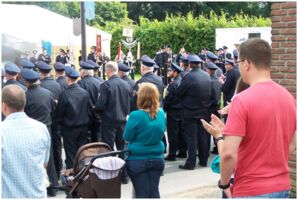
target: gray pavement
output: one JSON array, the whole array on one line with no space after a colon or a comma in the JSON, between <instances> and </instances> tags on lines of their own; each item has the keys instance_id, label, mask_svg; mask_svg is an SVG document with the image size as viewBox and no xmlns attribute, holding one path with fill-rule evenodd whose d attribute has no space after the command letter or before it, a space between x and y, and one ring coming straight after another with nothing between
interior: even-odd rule
<instances>
[{"instance_id":1,"label":"gray pavement","mask_svg":"<svg viewBox=\"0 0 298 200\"><path fill-rule=\"evenodd\" d=\"M161 198L221 198L221 191L217 187L217 182L219 178L219 174L216 174L212 172L209 166L215 155L211 154L208 163L208 167L202 167L198 166L193 170L182 170L178 168L179 165L184 164L185 159L177 159L177 161L172 162L166 161L166 164L164 174L161 178L159 187L160 189ZM133 190L131 182L129 184L121 185L121 198L129 199L132 198L132 190ZM65 192L59 191L54 199L61 198L61 199L66 197Z\"/></svg>"}]
</instances>

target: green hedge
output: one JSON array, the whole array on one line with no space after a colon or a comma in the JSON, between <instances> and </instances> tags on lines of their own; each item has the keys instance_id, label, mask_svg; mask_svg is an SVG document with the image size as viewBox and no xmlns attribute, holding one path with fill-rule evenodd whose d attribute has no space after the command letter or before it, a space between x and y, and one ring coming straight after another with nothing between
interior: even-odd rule
<instances>
[{"instance_id":1,"label":"green hedge","mask_svg":"<svg viewBox=\"0 0 298 200\"><path fill-rule=\"evenodd\" d=\"M215 29L220 28L254 27L262 27L271 26L271 21L269 18L257 17L249 17L241 13L233 17L228 18L226 13L223 13L219 16L212 12L210 14L210 18L202 15L195 17L190 13L185 17L177 16L167 16L164 21L150 21L146 18L140 17L140 25L132 25L134 30L134 38L139 38L141 43L141 55L146 54L153 57L158 50L162 45L169 44L175 53L179 52L180 48L184 46L187 51L197 53L202 47L206 47L212 50L215 48ZM122 23L107 23L107 25L104 29L112 34L111 51L111 57L113 60L117 53L118 44L122 38L122 29L132 22L127 20ZM136 48L132 48L133 55L136 55ZM127 48L122 48L125 54L127 52Z\"/></svg>"}]
</instances>

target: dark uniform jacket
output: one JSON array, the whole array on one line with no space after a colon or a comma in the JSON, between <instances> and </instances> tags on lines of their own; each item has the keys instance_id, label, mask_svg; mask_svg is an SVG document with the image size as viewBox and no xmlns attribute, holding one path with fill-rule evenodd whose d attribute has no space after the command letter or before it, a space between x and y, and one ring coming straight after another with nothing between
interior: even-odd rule
<instances>
[{"instance_id":1,"label":"dark uniform jacket","mask_svg":"<svg viewBox=\"0 0 298 200\"><path fill-rule=\"evenodd\" d=\"M173 80L169 85L167 89L167 94L165 98L163 104L164 102L164 109L166 112L169 111L174 110L178 110L182 109L180 101L181 100L177 98L177 89L179 86L181 82L182 77L178 75L177 77L173 79Z\"/></svg>"},{"instance_id":2,"label":"dark uniform jacket","mask_svg":"<svg viewBox=\"0 0 298 200\"><path fill-rule=\"evenodd\" d=\"M215 75L217 74L214 74L210 76L212 84L212 93L211 104L211 108L213 108L218 109L220 104L221 96L221 83L219 82L219 78Z\"/></svg>"},{"instance_id":3,"label":"dark uniform jacket","mask_svg":"<svg viewBox=\"0 0 298 200\"><path fill-rule=\"evenodd\" d=\"M100 85L103 83L101 82L95 78L91 76L86 76L79 81L78 80L78 85L79 85L89 93L89 95L92 107L94 106L98 98L99 91L100 89Z\"/></svg>"},{"instance_id":4,"label":"dark uniform jacket","mask_svg":"<svg viewBox=\"0 0 298 200\"><path fill-rule=\"evenodd\" d=\"M132 105L131 111L137 110L137 97L135 93L138 91L138 84L148 82L154 84L157 88L159 92L160 98L160 107L164 106L163 105L162 101L163 95L163 83L162 78L158 76L152 72L147 72L149 73L144 74L141 79L138 80L135 85L134 88L133 92L134 92L133 96L131 100L131 107Z\"/></svg>"},{"instance_id":5,"label":"dark uniform jacket","mask_svg":"<svg viewBox=\"0 0 298 200\"><path fill-rule=\"evenodd\" d=\"M12 80L7 80L6 83L2 84L2 87L9 85L16 85L20 87L26 92L27 91L27 87L22 84L19 82L15 80L11 79Z\"/></svg>"},{"instance_id":6,"label":"dark uniform jacket","mask_svg":"<svg viewBox=\"0 0 298 200\"><path fill-rule=\"evenodd\" d=\"M51 62L51 57L48 55L40 54L38 57L38 61L43 61L47 63L48 64L52 63Z\"/></svg>"},{"instance_id":7,"label":"dark uniform jacket","mask_svg":"<svg viewBox=\"0 0 298 200\"><path fill-rule=\"evenodd\" d=\"M89 121L91 107L90 104L89 95L87 91L83 89L76 83L75 83L71 85L60 94L57 107L56 110L55 115L59 124L64 127L68 127L71 128L84 126L88 125Z\"/></svg>"},{"instance_id":8,"label":"dark uniform jacket","mask_svg":"<svg viewBox=\"0 0 298 200\"><path fill-rule=\"evenodd\" d=\"M234 95L238 79L239 79L240 75L239 69L235 68L234 68L230 70L226 73L226 79L224 83L221 88L221 90L223 93L224 102L231 101L231 100Z\"/></svg>"},{"instance_id":9,"label":"dark uniform jacket","mask_svg":"<svg viewBox=\"0 0 298 200\"><path fill-rule=\"evenodd\" d=\"M128 84L124 81L118 76L116 75L112 75L108 80L101 84L99 97L95 105L95 110L101 114L102 123L109 124L122 123L126 122L126 116L128 115L130 108L130 103L131 91Z\"/></svg>"},{"instance_id":10,"label":"dark uniform jacket","mask_svg":"<svg viewBox=\"0 0 298 200\"><path fill-rule=\"evenodd\" d=\"M183 69L185 70L180 73L181 78L182 78L191 70L189 68L185 68L187 69Z\"/></svg>"},{"instance_id":11,"label":"dark uniform jacket","mask_svg":"<svg viewBox=\"0 0 298 200\"><path fill-rule=\"evenodd\" d=\"M28 89L26 93L26 103L24 111L29 117L41 122L48 126L52 125L52 115L55 109L55 104L54 99L52 93L48 90L39 86L35 86L28 88Z\"/></svg>"},{"instance_id":12,"label":"dark uniform jacket","mask_svg":"<svg viewBox=\"0 0 298 200\"><path fill-rule=\"evenodd\" d=\"M209 109L210 105L211 97L211 80L209 74L198 68L193 68L182 80L180 85L177 90L177 95L179 99L180 97L182 107L183 109L183 113L184 119L193 119L197 120L202 118L207 119L210 115Z\"/></svg>"},{"instance_id":13,"label":"dark uniform jacket","mask_svg":"<svg viewBox=\"0 0 298 200\"><path fill-rule=\"evenodd\" d=\"M95 55L94 53L89 53L87 59L87 60L91 60L95 62L96 62Z\"/></svg>"},{"instance_id":14,"label":"dark uniform jacket","mask_svg":"<svg viewBox=\"0 0 298 200\"><path fill-rule=\"evenodd\" d=\"M131 79L126 75L122 77L122 81L123 79L126 83L127 82L131 89L131 93L132 92L135 85L135 81Z\"/></svg>"},{"instance_id":15,"label":"dark uniform jacket","mask_svg":"<svg viewBox=\"0 0 298 200\"><path fill-rule=\"evenodd\" d=\"M61 62L59 63L66 64L68 62L67 59L67 57L65 56L58 55L56 58L56 62Z\"/></svg>"},{"instance_id":16,"label":"dark uniform jacket","mask_svg":"<svg viewBox=\"0 0 298 200\"><path fill-rule=\"evenodd\" d=\"M105 81L100 77L97 75L95 75L94 78L98 80L102 83Z\"/></svg>"},{"instance_id":17,"label":"dark uniform jacket","mask_svg":"<svg viewBox=\"0 0 298 200\"><path fill-rule=\"evenodd\" d=\"M66 89L67 87L68 89L68 84L67 84L65 76L59 76L56 80L56 82L58 82L62 90L62 91Z\"/></svg>"},{"instance_id":18,"label":"dark uniform jacket","mask_svg":"<svg viewBox=\"0 0 298 200\"><path fill-rule=\"evenodd\" d=\"M58 98L62 91L60 84L56 82L53 78L47 77L46 77L39 82L41 82L40 86L51 91L54 96L54 99L57 100L58 100Z\"/></svg>"}]
</instances>

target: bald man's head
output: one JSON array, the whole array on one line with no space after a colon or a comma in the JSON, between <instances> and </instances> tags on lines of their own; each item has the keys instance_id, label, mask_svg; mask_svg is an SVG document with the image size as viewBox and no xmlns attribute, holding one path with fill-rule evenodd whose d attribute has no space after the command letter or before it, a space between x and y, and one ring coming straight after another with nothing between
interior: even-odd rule
<instances>
[{"instance_id":1,"label":"bald man's head","mask_svg":"<svg viewBox=\"0 0 298 200\"><path fill-rule=\"evenodd\" d=\"M23 111L26 103L26 98L24 90L20 87L16 85L8 85L2 88L2 103L3 103L9 108L11 112L18 112Z\"/></svg>"}]
</instances>

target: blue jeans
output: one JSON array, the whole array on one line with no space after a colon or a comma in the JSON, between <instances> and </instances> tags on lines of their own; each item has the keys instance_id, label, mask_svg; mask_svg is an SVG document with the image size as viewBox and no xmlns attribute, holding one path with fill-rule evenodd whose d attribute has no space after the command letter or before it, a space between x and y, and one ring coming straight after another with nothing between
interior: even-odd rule
<instances>
[{"instance_id":1,"label":"blue jeans","mask_svg":"<svg viewBox=\"0 0 298 200\"><path fill-rule=\"evenodd\" d=\"M254 196L236 197L233 198L289 198L289 191L287 190L283 191L277 192L266 194Z\"/></svg>"},{"instance_id":2,"label":"blue jeans","mask_svg":"<svg viewBox=\"0 0 298 200\"><path fill-rule=\"evenodd\" d=\"M127 172L132 182L135 192L136 198L160 198L159 189L159 185L160 177L163 171L165 166L164 161L164 159L148 159L144 160L127 160L126 162L126 166Z\"/></svg>"}]
</instances>

